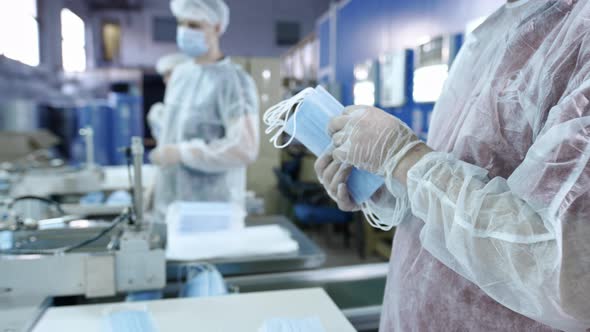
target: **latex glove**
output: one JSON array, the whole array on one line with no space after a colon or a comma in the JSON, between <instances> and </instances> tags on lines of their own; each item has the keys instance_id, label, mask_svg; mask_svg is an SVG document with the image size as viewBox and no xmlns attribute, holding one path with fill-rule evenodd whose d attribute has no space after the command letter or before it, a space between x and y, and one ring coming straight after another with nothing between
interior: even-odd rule
<instances>
[{"instance_id":1,"label":"latex glove","mask_svg":"<svg viewBox=\"0 0 590 332\"><path fill-rule=\"evenodd\" d=\"M159 166L172 166L177 164L181 162L181 158L180 149L175 145L162 145L164 146L159 146L154 150L150 153L149 158L152 163Z\"/></svg>"},{"instance_id":2,"label":"latex glove","mask_svg":"<svg viewBox=\"0 0 590 332\"><path fill-rule=\"evenodd\" d=\"M317 159L314 165L315 170L319 180L326 190L331 198L337 203L339 208L343 211L359 211L361 207L354 203L349 193L346 183L349 176L352 170L352 166L343 163L333 158L332 151L328 151Z\"/></svg>"},{"instance_id":3,"label":"latex glove","mask_svg":"<svg viewBox=\"0 0 590 332\"><path fill-rule=\"evenodd\" d=\"M353 106L345 109L342 115L334 117L329 124L328 131L332 137L335 148L333 154L334 158L342 162L384 177L391 176L399 162L405 157L408 152L421 143L409 127L395 117L377 108L366 106Z\"/></svg>"}]
</instances>

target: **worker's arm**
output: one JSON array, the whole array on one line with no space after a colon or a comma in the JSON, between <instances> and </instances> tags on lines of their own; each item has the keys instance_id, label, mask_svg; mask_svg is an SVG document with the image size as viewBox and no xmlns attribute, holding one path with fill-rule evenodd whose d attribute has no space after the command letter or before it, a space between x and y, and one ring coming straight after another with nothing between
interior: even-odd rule
<instances>
[{"instance_id":1,"label":"worker's arm","mask_svg":"<svg viewBox=\"0 0 590 332\"><path fill-rule=\"evenodd\" d=\"M490 179L485 169L463 162L448 154L434 152L426 154L407 172L407 186L412 213L426 223L419 237L425 249L450 268L476 284L496 301L517 312L554 327L571 330L590 327L590 102L586 96L590 96L590 80L584 79L580 87L567 95L550 111L547 121L521 164L508 179L498 177Z\"/></svg>"},{"instance_id":2,"label":"worker's arm","mask_svg":"<svg viewBox=\"0 0 590 332\"><path fill-rule=\"evenodd\" d=\"M187 166L205 172L217 172L246 166L256 160L259 150L259 109L257 91L252 79L241 71L236 71L235 75L231 76L224 85L223 90L219 91L219 105L226 124L224 137L207 143L199 138L179 143L180 158L182 163Z\"/></svg>"}]
</instances>

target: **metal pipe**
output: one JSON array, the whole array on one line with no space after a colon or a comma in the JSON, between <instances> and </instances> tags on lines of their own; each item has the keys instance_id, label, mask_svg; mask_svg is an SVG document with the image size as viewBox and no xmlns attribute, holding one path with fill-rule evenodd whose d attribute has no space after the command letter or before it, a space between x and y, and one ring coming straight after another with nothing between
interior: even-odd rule
<instances>
[{"instance_id":1,"label":"metal pipe","mask_svg":"<svg viewBox=\"0 0 590 332\"><path fill-rule=\"evenodd\" d=\"M94 151L94 138L93 140L94 134L93 130L91 127L87 126L87 127L80 129L80 135L84 137L85 144L86 148L86 168L92 168L95 166Z\"/></svg>"},{"instance_id":2,"label":"metal pipe","mask_svg":"<svg viewBox=\"0 0 590 332\"><path fill-rule=\"evenodd\" d=\"M141 137L132 137L132 143L131 150L133 162L134 174L134 186L133 190L134 194L134 206L136 217L136 229L140 231L143 220L143 195L142 174L143 158L144 152L144 148Z\"/></svg>"}]
</instances>

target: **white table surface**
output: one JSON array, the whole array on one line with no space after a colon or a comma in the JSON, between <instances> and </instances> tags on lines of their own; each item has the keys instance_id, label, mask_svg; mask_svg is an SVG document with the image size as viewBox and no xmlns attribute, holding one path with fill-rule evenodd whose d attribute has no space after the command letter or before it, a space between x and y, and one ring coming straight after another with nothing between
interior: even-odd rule
<instances>
[{"instance_id":1,"label":"white table surface","mask_svg":"<svg viewBox=\"0 0 590 332\"><path fill-rule=\"evenodd\" d=\"M108 190L112 191L117 190L123 190L129 188L129 182L128 171L127 166L103 166L102 168L104 172L105 178L101 188L104 190ZM144 164L142 168L142 181L145 188L150 188L154 185L157 172L157 168L152 165Z\"/></svg>"},{"instance_id":2,"label":"white table surface","mask_svg":"<svg viewBox=\"0 0 590 332\"><path fill-rule=\"evenodd\" d=\"M151 313L158 331L190 331L223 332L227 331L256 332L265 320L277 317L295 319L300 318L319 317L326 332L351 332L356 331L322 288L306 289L253 293L194 299L175 299L144 302L139 302L132 304L121 303L50 308L43 316L33 331L38 332L52 332L56 331L65 332L101 332L101 322L106 312L114 309L140 307L145 307Z\"/></svg>"}]
</instances>

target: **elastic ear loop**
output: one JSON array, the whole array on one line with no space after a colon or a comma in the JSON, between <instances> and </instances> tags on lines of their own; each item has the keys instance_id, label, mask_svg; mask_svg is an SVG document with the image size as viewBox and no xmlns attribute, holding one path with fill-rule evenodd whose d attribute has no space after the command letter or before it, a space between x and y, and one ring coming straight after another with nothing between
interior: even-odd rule
<instances>
[{"instance_id":1,"label":"elastic ear loop","mask_svg":"<svg viewBox=\"0 0 590 332\"><path fill-rule=\"evenodd\" d=\"M264 114L263 121L267 127L264 133L268 135L274 133L269 140L275 148L282 149L290 145L295 138L297 127L297 112L305 98L316 91L312 88L307 88L294 96L268 109ZM289 139L286 143L280 144L280 139L286 128L287 122L292 115L293 113L293 131Z\"/></svg>"},{"instance_id":2,"label":"elastic ear loop","mask_svg":"<svg viewBox=\"0 0 590 332\"><path fill-rule=\"evenodd\" d=\"M375 228L385 231L389 231L395 226L400 224L405 218L410 208L409 196L406 193L404 196L396 199L396 203L394 207L392 216L391 217L391 222L382 222L371 207L367 202L361 204L361 208L364 215L369 225Z\"/></svg>"},{"instance_id":3,"label":"elastic ear loop","mask_svg":"<svg viewBox=\"0 0 590 332\"><path fill-rule=\"evenodd\" d=\"M389 222L382 222L375 212L367 202L362 203L361 206L363 213L367 221L372 227L385 231L389 231L395 226L403 222L411 208L411 205L407 191L393 186L390 181L386 181L386 186L390 192L396 192L396 203L393 209L393 214ZM394 156L390 160L386 168L389 170L386 177L390 178L397 165L403 156L414 147L421 143L420 140L407 145Z\"/></svg>"}]
</instances>

